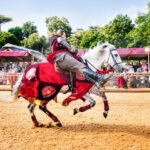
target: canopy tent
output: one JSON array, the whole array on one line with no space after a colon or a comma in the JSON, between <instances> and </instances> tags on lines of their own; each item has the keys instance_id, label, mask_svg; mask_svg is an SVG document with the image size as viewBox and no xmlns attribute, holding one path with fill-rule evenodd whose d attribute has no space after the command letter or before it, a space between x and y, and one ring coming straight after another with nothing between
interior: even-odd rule
<instances>
[{"instance_id":1,"label":"canopy tent","mask_svg":"<svg viewBox=\"0 0 150 150\"><path fill-rule=\"evenodd\" d=\"M147 59L148 57L149 52L150 54L150 49L148 48L118 48L117 50L122 59L127 60L138 60ZM79 55L83 55L86 51L87 50L79 50L79 54L78 52Z\"/></svg>"},{"instance_id":2,"label":"canopy tent","mask_svg":"<svg viewBox=\"0 0 150 150\"><path fill-rule=\"evenodd\" d=\"M9 44L4 45L0 50L0 60L5 61L9 61L13 62L22 61L24 62L25 61L29 62L34 61L45 61L46 59L43 54L38 51L30 49L29 49L22 47L14 45L7 43Z\"/></svg>"},{"instance_id":3,"label":"canopy tent","mask_svg":"<svg viewBox=\"0 0 150 150\"><path fill-rule=\"evenodd\" d=\"M146 48L118 48L117 50L122 59L127 60L136 60L147 59L148 57L148 52L144 49Z\"/></svg>"}]
</instances>

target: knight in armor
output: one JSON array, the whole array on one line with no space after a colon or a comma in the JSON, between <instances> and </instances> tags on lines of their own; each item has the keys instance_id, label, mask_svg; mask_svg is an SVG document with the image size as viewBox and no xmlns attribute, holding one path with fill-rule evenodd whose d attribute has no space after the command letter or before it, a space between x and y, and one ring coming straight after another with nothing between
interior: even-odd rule
<instances>
[{"instance_id":1,"label":"knight in armor","mask_svg":"<svg viewBox=\"0 0 150 150\"><path fill-rule=\"evenodd\" d=\"M50 46L52 53L47 56L47 60L51 62L53 59L55 63L56 72L57 71L61 71L61 72L65 71L69 72L78 73L82 74L85 78L87 80L91 82L97 86L99 88L102 83L107 81L109 79L110 75L101 75L93 71L84 64L77 60L76 57L77 52L78 54L78 49L74 48L70 45L69 44L66 40L65 32L61 29L59 29L50 39Z\"/></svg>"}]
</instances>

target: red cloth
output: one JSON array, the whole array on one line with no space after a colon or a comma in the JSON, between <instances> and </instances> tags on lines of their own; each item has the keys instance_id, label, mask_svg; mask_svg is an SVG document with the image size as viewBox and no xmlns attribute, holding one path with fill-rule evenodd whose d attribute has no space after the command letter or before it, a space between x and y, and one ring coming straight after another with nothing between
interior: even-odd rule
<instances>
[{"instance_id":1,"label":"red cloth","mask_svg":"<svg viewBox=\"0 0 150 150\"><path fill-rule=\"evenodd\" d=\"M68 84L67 80L68 80L67 76L65 76L60 72L56 72L55 69L54 64L46 62L45 63L41 63L39 66L39 80L43 82L54 83L63 85L67 85Z\"/></svg>"},{"instance_id":2,"label":"red cloth","mask_svg":"<svg viewBox=\"0 0 150 150\"><path fill-rule=\"evenodd\" d=\"M69 105L70 102L73 101L77 100L84 96L90 89L93 85L92 83L84 82L76 82L76 88L72 94L63 101L63 104L64 106Z\"/></svg>"},{"instance_id":3,"label":"red cloth","mask_svg":"<svg viewBox=\"0 0 150 150\"><path fill-rule=\"evenodd\" d=\"M101 70L97 70L97 73L100 74L107 74L113 71L110 69L105 71Z\"/></svg>"},{"instance_id":4,"label":"red cloth","mask_svg":"<svg viewBox=\"0 0 150 150\"><path fill-rule=\"evenodd\" d=\"M20 88L20 94L26 99L30 98L31 97L38 98L39 94L38 96L39 82L37 81L32 81L34 82L29 81L27 82L23 82L23 83Z\"/></svg>"},{"instance_id":5,"label":"red cloth","mask_svg":"<svg viewBox=\"0 0 150 150\"><path fill-rule=\"evenodd\" d=\"M57 42L57 38L61 37L59 36L54 36L54 37L51 43L52 43L51 47L52 53L55 52L57 52L61 50L65 50L65 51L69 52L69 51L66 47L62 45L60 46L61 45Z\"/></svg>"},{"instance_id":6,"label":"red cloth","mask_svg":"<svg viewBox=\"0 0 150 150\"><path fill-rule=\"evenodd\" d=\"M117 86L119 87L123 87L121 88L125 87L125 82L123 77L121 76L120 75L117 79Z\"/></svg>"}]
</instances>

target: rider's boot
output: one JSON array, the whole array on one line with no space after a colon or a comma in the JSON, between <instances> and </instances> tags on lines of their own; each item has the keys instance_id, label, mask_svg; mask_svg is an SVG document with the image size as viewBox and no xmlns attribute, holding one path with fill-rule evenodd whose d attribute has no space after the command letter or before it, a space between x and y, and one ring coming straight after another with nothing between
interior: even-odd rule
<instances>
[{"instance_id":1,"label":"rider's boot","mask_svg":"<svg viewBox=\"0 0 150 150\"><path fill-rule=\"evenodd\" d=\"M70 73L70 84L68 85L71 92L72 92L76 89L75 80L75 73L71 72Z\"/></svg>"},{"instance_id":2,"label":"rider's boot","mask_svg":"<svg viewBox=\"0 0 150 150\"><path fill-rule=\"evenodd\" d=\"M110 79L109 78L113 75L111 74L101 75L88 68L84 68L83 71L83 73L86 79L96 85L97 88L101 88L99 87Z\"/></svg>"}]
</instances>

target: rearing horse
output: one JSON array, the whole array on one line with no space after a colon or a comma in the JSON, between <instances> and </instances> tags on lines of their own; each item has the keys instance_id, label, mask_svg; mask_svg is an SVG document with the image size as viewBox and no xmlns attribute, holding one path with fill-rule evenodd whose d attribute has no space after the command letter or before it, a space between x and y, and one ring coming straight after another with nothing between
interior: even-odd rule
<instances>
[{"instance_id":1,"label":"rearing horse","mask_svg":"<svg viewBox=\"0 0 150 150\"><path fill-rule=\"evenodd\" d=\"M53 64L52 64L48 62L44 62L44 63L35 64L28 67L25 71L23 75L20 79L18 79L22 81L21 85L17 87L15 86L13 87L20 89L16 96L20 96L26 99L29 103L28 107L31 114L31 118L33 122L34 126L39 127L44 125L40 123L39 123L34 113L34 108L38 105L39 105L39 109L46 113L55 123L57 127L58 126L61 127L62 125L59 119L47 109L46 104L57 95L63 85L68 85L68 81L69 79L67 75L62 76L62 73L56 72ZM111 65L115 70L119 70L123 69L122 62L115 47L112 45L108 43L101 44L103 45L98 44L97 46L90 50L85 53L82 57L83 61L94 71L96 71L101 68L100 67L101 65L104 61ZM82 78L79 77L81 76L76 75L77 80L76 81L76 92L74 92L68 97L63 101L63 105L67 106L70 102L81 98L90 90L93 85L93 84L87 81Z\"/></svg>"}]
</instances>

